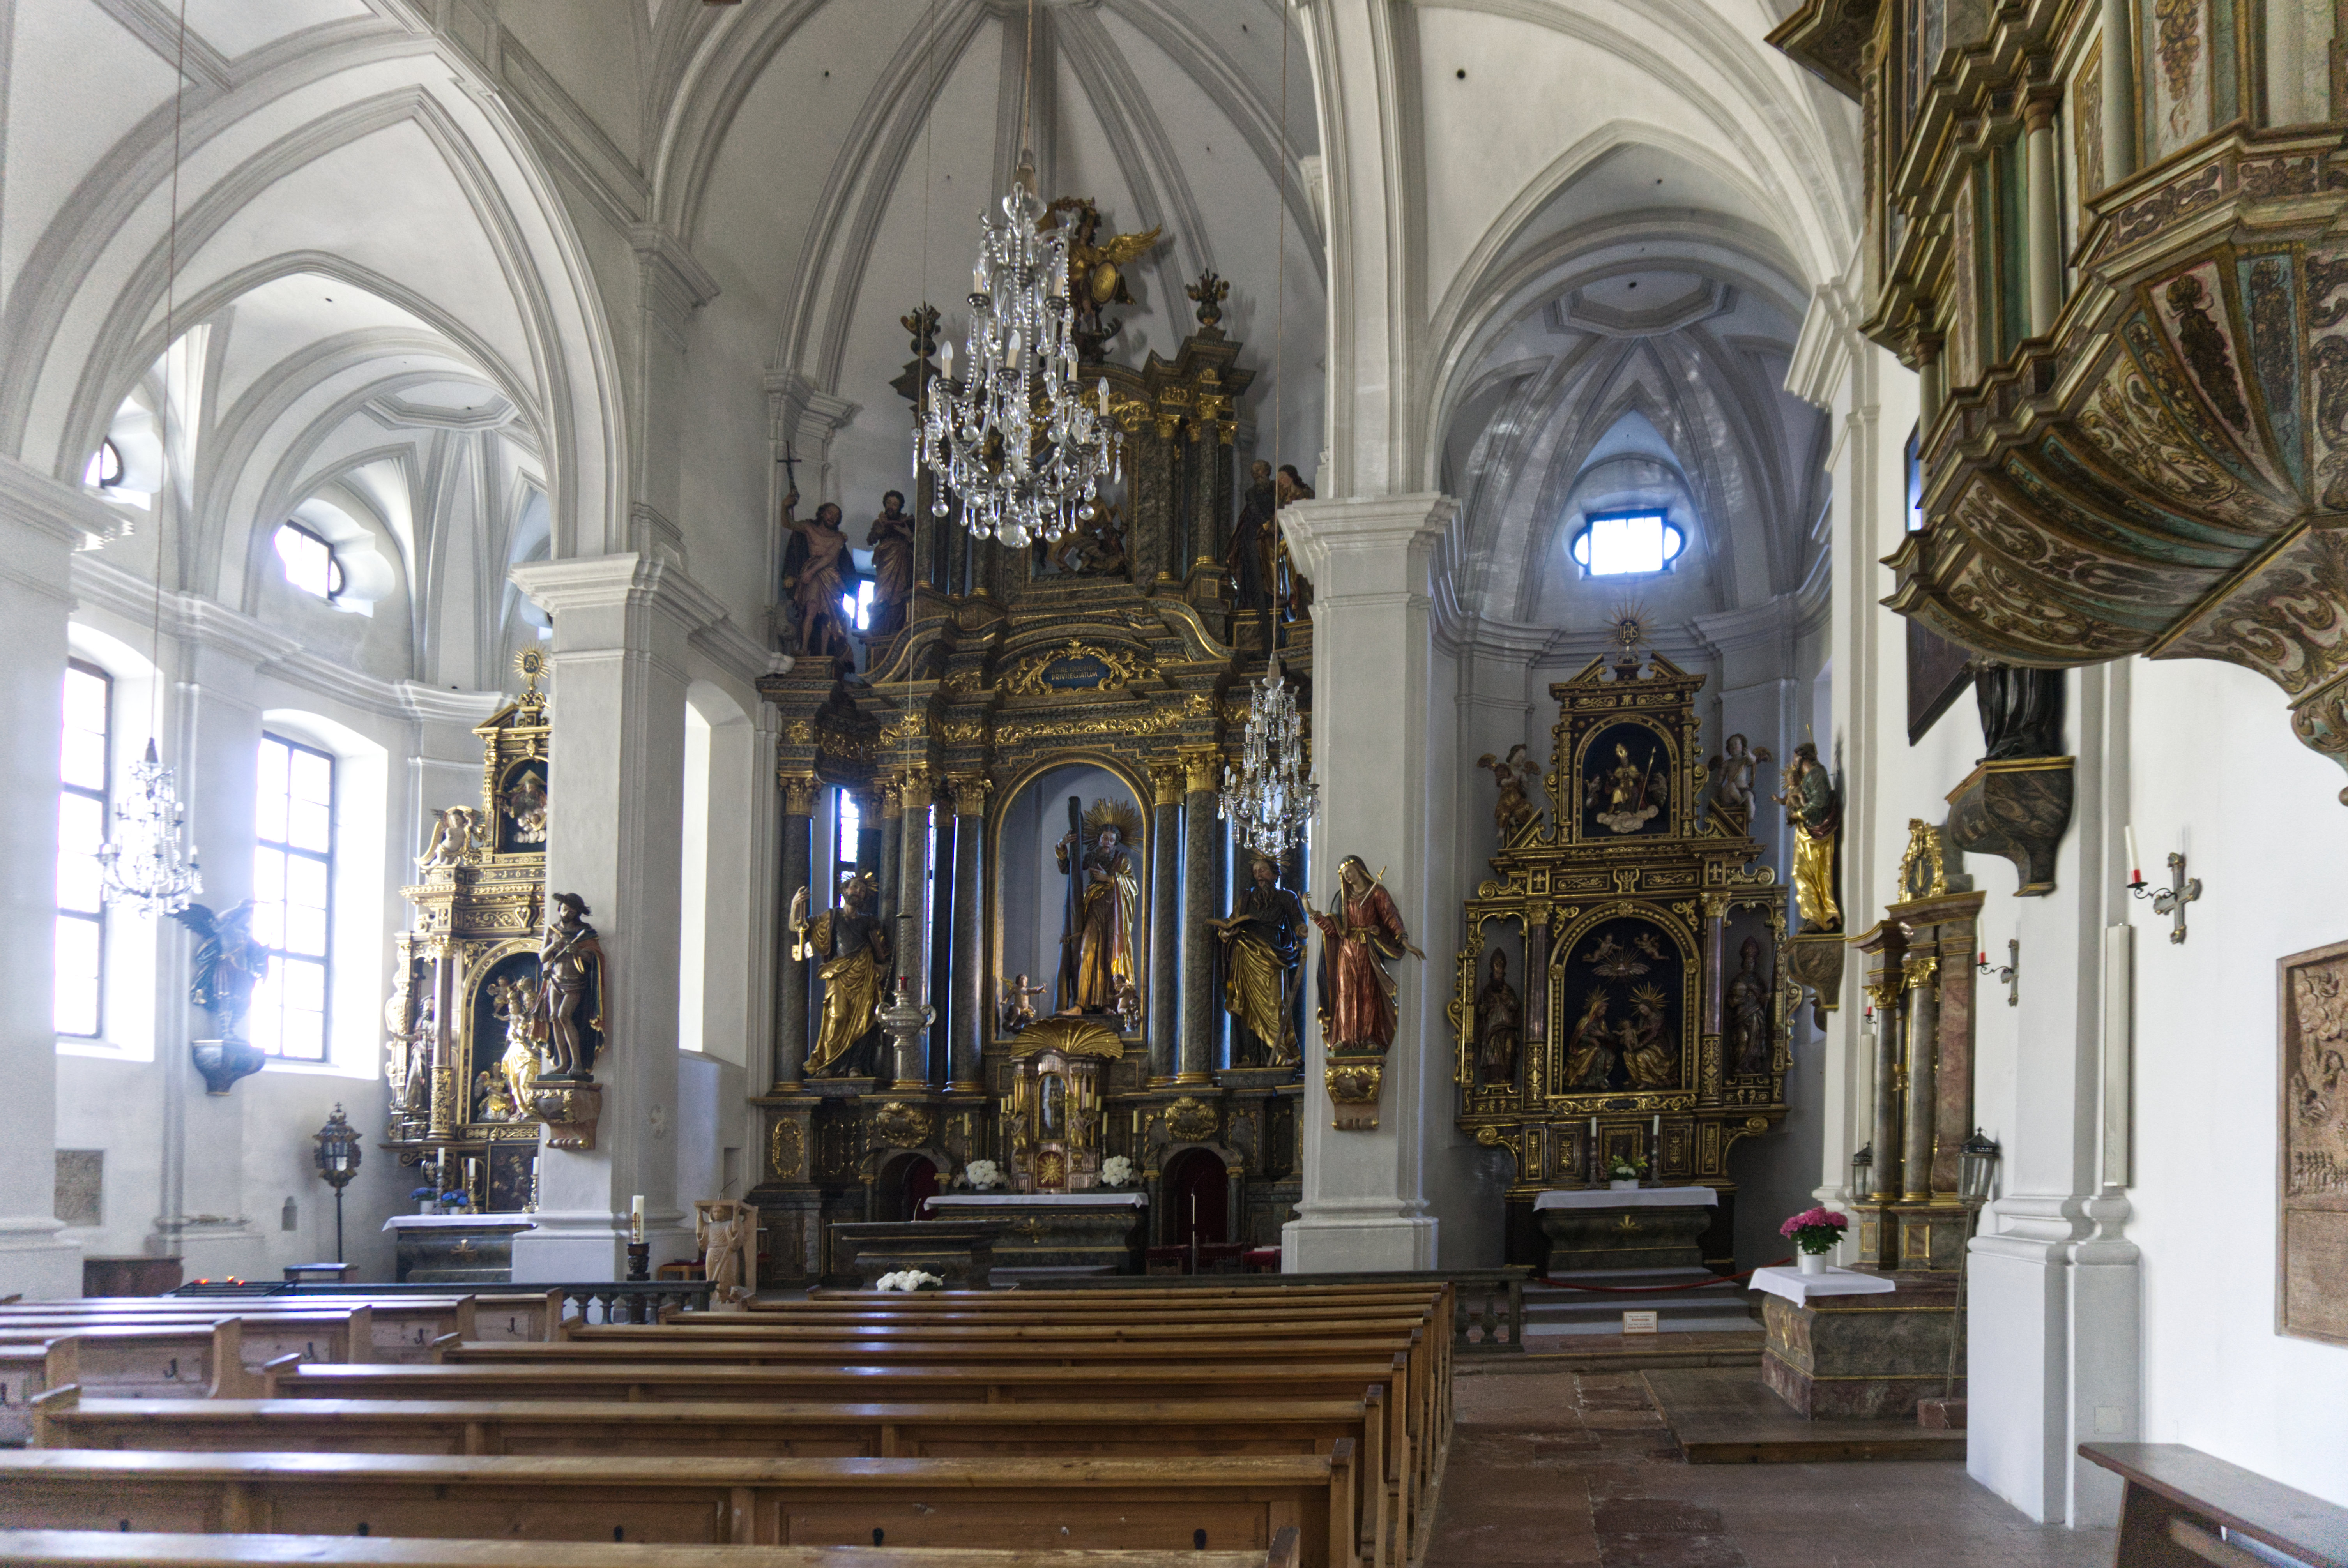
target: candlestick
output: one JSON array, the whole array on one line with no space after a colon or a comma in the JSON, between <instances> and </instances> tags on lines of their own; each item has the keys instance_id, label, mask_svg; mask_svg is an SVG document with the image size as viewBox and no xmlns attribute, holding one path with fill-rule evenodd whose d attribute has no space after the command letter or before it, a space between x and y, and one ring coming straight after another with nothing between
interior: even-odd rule
<instances>
[{"instance_id":1,"label":"candlestick","mask_svg":"<svg viewBox=\"0 0 2348 1568\"><path fill-rule=\"evenodd\" d=\"M645 1241L644 1210L644 1197L638 1194L632 1197L630 1215L630 1242L639 1244Z\"/></svg>"}]
</instances>

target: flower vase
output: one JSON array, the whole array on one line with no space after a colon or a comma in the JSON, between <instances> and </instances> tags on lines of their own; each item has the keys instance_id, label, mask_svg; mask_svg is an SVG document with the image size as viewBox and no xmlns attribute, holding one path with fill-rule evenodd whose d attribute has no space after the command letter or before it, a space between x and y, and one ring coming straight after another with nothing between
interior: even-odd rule
<instances>
[{"instance_id":1,"label":"flower vase","mask_svg":"<svg viewBox=\"0 0 2348 1568\"><path fill-rule=\"evenodd\" d=\"M1798 1253L1798 1267L1801 1274L1807 1276L1817 1276L1826 1274L1831 1266L1827 1254L1805 1251Z\"/></svg>"},{"instance_id":2,"label":"flower vase","mask_svg":"<svg viewBox=\"0 0 2348 1568\"><path fill-rule=\"evenodd\" d=\"M417 1200L417 1214L428 1216L436 1215L440 1212L438 1204L435 1201L426 1200Z\"/></svg>"},{"instance_id":3,"label":"flower vase","mask_svg":"<svg viewBox=\"0 0 2348 1568\"><path fill-rule=\"evenodd\" d=\"M1630 1179L1610 1179L1609 1189L1617 1192L1639 1190L1640 1183L1637 1178Z\"/></svg>"}]
</instances>

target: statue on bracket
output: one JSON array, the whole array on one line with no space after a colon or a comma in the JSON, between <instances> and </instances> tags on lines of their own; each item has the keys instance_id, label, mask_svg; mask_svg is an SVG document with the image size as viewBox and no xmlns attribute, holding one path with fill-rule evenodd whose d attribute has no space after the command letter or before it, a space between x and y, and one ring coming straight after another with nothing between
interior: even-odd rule
<instances>
[{"instance_id":1,"label":"statue on bracket","mask_svg":"<svg viewBox=\"0 0 2348 1568\"><path fill-rule=\"evenodd\" d=\"M1507 845L1524 824L1533 821L1539 815L1527 792L1538 784L1540 770L1530 762L1527 747L1521 743L1511 746L1504 759L1488 753L1479 757L1476 766L1494 773L1498 791L1494 808L1495 825L1499 844Z\"/></svg>"},{"instance_id":2,"label":"statue on bracket","mask_svg":"<svg viewBox=\"0 0 2348 1568\"><path fill-rule=\"evenodd\" d=\"M2003 761L2060 755L2065 676L2062 671L2020 667L1978 658L1971 662L1976 700L1985 746L1983 761Z\"/></svg>"},{"instance_id":3,"label":"statue on bracket","mask_svg":"<svg viewBox=\"0 0 2348 1568\"><path fill-rule=\"evenodd\" d=\"M790 956L799 962L817 956L823 960L817 973L823 985L823 1000L817 1037L807 1057L806 1071L812 1077L835 1066L872 1032L892 948L887 926L871 914L878 898L878 882L870 871L856 871L843 881L839 907L809 920L806 886L794 894L788 926L795 938Z\"/></svg>"},{"instance_id":4,"label":"statue on bracket","mask_svg":"<svg viewBox=\"0 0 2348 1568\"><path fill-rule=\"evenodd\" d=\"M1140 827L1138 810L1123 800L1100 799L1078 819L1079 798L1068 797L1069 831L1054 847L1058 868L1069 877L1062 943L1059 996L1061 1014L1114 1013L1117 1010L1119 987L1138 985L1135 938L1140 871L1127 841Z\"/></svg>"},{"instance_id":5,"label":"statue on bracket","mask_svg":"<svg viewBox=\"0 0 2348 1568\"><path fill-rule=\"evenodd\" d=\"M261 1069L267 1057L245 1038L245 1023L252 991L266 970L269 950L250 933L255 904L249 898L219 914L199 902L172 912L172 917L196 935L197 942L191 964L190 1000L211 1015L212 1037L192 1041L194 1061L211 1095L225 1095L237 1081Z\"/></svg>"},{"instance_id":6,"label":"statue on bracket","mask_svg":"<svg viewBox=\"0 0 2348 1568\"><path fill-rule=\"evenodd\" d=\"M1301 1061L1292 1006L1307 928L1305 908L1293 892L1278 885L1278 868L1271 858L1259 854L1251 860L1251 884L1238 896L1230 917L1208 922L1217 930L1223 965L1223 1006L1261 1051L1262 1066L1292 1067Z\"/></svg>"},{"instance_id":7,"label":"statue on bracket","mask_svg":"<svg viewBox=\"0 0 2348 1568\"><path fill-rule=\"evenodd\" d=\"M1522 1010L1519 994L1507 979L1508 962L1506 951L1496 948L1489 955L1489 978L1477 998L1476 1015L1478 1053L1487 1088L1509 1087L1515 1083L1521 1035Z\"/></svg>"},{"instance_id":8,"label":"statue on bracket","mask_svg":"<svg viewBox=\"0 0 2348 1568\"><path fill-rule=\"evenodd\" d=\"M892 489L884 494L881 512L872 522L867 535L872 557L874 627L880 630L893 630L903 624L911 601L914 574L914 518L904 511L904 494Z\"/></svg>"},{"instance_id":9,"label":"statue on bracket","mask_svg":"<svg viewBox=\"0 0 2348 1568\"><path fill-rule=\"evenodd\" d=\"M1424 960L1425 954L1412 943L1390 896L1359 856L1347 856L1339 863L1339 895L1327 912L1305 908L1324 937L1317 979L1319 1020L1327 1058L1324 1075L1339 1130L1367 1130L1375 1128L1384 1061L1395 1039L1397 1019L1396 983L1385 966L1406 952Z\"/></svg>"},{"instance_id":10,"label":"statue on bracket","mask_svg":"<svg viewBox=\"0 0 2348 1568\"><path fill-rule=\"evenodd\" d=\"M841 509L834 503L820 504L813 519L802 522L794 517L799 493L794 488L783 500L781 525L794 536L786 550L783 587L798 612L798 652L810 656L849 656L850 650L840 602L856 578L849 540L841 527Z\"/></svg>"},{"instance_id":11,"label":"statue on bracket","mask_svg":"<svg viewBox=\"0 0 2348 1568\"><path fill-rule=\"evenodd\" d=\"M595 1050L602 1040L606 1019L605 963L596 930L585 918L591 909L577 894L557 893L550 897L550 916L539 954L542 1049L552 1065L540 1079L573 1082L592 1081Z\"/></svg>"},{"instance_id":12,"label":"statue on bracket","mask_svg":"<svg viewBox=\"0 0 2348 1568\"><path fill-rule=\"evenodd\" d=\"M1836 932L1843 927L1834 892L1836 852L1841 808L1832 780L1818 756L1815 743L1806 740L1797 746L1793 759L1782 774L1783 794L1772 798L1786 809L1797 831L1792 881L1804 933Z\"/></svg>"}]
</instances>

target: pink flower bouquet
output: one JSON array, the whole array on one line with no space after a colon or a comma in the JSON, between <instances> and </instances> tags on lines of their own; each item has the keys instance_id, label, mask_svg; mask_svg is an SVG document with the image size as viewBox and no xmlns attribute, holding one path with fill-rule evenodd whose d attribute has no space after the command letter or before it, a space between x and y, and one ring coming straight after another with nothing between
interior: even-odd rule
<instances>
[{"instance_id":1,"label":"pink flower bouquet","mask_svg":"<svg viewBox=\"0 0 2348 1568\"><path fill-rule=\"evenodd\" d=\"M1787 1219L1780 1227L1781 1235L1793 1239L1802 1252L1823 1255L1835 1248L1849 1223L1843 1214L1821 1206L1812 1208Z\"/></svg>"}]
</instances>

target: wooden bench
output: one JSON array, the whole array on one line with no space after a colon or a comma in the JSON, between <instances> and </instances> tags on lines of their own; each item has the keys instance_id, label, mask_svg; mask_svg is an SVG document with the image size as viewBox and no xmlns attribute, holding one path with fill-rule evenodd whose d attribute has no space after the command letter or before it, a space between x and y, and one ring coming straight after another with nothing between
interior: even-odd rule
<instances>
[{"instance_id":1,"label":"wooden bench","mask_svg":"<svg viewBox=\"0 0 2348 1568\"><path fill-rule=\"evenodd\" d=\"M1354 1445L1343 1440L1330 1455L1167 1459L675 1459L255 1453L193 1454L43 1450L0 1454L0 1513L19 1528L494 1538L695 1544L944 1546L1180 1550L1187 1547L1267 1552L1280 1529L1297 1530L1299 1568L1354 1568Z\"/></svg>"},{"instance_id":2,"label":"wooden bench","mask_svg":"<svg viewBox=\"0 0 2348 1568\"><path fill-rule=\"evenodd\" d=\"M992 1551L942 1547L903 1549L726 1546L719 1548L572 1542L407 1540L380 1536L203 1535L104 1532L0 1531L0 1560L19 1568L242 1568L322 1564L331 1568L1296 1568L1296 1532L1283 1529L1265 1552Z\"/></svg>"},{"instance_id":3,"label":"wooden bench","mask_svg":"<svg viewBox=\"0 0 2348 1568\"><path fill-rule=\"evenodd\" d=\"M916 1458L1034 1455L1123 1457L1328 1453L1344 1439L1355 1441L1362 1479L1357 1537L1370 1563L1395 1563L1391 1493L1365 1479L1384 1474L1383 1391L1370 1388L1354 1401L1194 1400L1169 1403L817 1404L385 1400L150 1400L89 1398L69 1386L41 1396L33 1406L35 1444L41 1448L198 1451L395 1452L424 1454Z\"/></svg>"},{"instance_id":4,"label":"wooden bench","mask_svg":"<svg viewBox=\"0 0 2348 1568\"><path fill-rule=\"evenodd\" d=\"M2126 1483L2115 1563L2122 1568L2267 1568L2266 1562L2225 1537L2245 1537L2316 1568L2348 1568L2348 1510L2181 1444L2086 1443L2078 1448L2080 1456L2120 1476Z\"/></svg>"}]
</instances>

